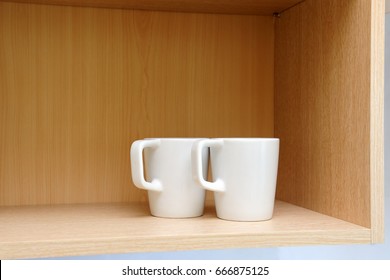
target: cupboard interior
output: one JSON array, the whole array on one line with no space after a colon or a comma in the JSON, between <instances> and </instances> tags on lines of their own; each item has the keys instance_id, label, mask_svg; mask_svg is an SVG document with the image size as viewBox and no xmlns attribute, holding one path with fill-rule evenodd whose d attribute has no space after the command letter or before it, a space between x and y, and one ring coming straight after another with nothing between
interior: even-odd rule
<instances>
[{"instance_id":1,"label":"cupboard interior","mask_svg":"<svg viewBox=\"0 0 390 280\"><path fill-rule=\"evenodd\" d=\"M279 16L190 13L28 4L0 2L0 207L0 212L6 212L15 206L147 202L146 192L133 187L130 176L129 148L133 140L149 137L277 137L281 139L277 199L367 228L370 224L370 40L371 9L370 1L313 1L307 0L282 12Z\"/></svg>"}]
</instances>

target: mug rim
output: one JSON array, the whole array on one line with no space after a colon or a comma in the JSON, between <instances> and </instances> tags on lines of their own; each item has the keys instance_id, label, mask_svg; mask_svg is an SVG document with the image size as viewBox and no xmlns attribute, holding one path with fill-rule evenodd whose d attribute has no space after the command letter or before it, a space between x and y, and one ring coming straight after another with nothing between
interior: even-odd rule
<instances>
[{"instance_id":1,"label":"mug rim","mask_svg":"<svg viewBox=\"0 0 390 280\"><path fill-rule=\"evenodd\" d=\"M259 141L268 142L276 142L280 141L280 138L271 138L251 137L234 137L216 138L198 137L200 138L194 137L162 137L158 138L143 138L143 140L154 140L173 141L185 141L206 140L219 140L237 142L241 141L248 142L261 142Z\"/></svg>"},{"instance_id":2,"label":"mug rim","mask_svg":"<svg viewBox=\"0 0 390 280\"><path fill-rule=\"evenodd\" d=\"M184 137L176 137L178 138L172 137L161 137L159 138L143 138L143 140L153 140L157 139L162 140L169 140L178 141L193 140L197 140L210 139L208 138L200 138L202 137L198 138L194 137L195 138L187 137L188 138Z\"/></svg>"},{"instance_id":3,"label":"mug rim","mask_svg":"<svg viewBox=\"0 0 390 280\"><path fill-rule=\"evenodd\" d=\"M276 141L280 141L280 139L278 138L262 138L256 137L258 138L252 137L246 137L248 138L242 137L244 138L233 137L229 138L230 137L226 138L209 138L212 139L227 141L261 141L269 141L271 142Z\"/></svg>"}]
</instances>

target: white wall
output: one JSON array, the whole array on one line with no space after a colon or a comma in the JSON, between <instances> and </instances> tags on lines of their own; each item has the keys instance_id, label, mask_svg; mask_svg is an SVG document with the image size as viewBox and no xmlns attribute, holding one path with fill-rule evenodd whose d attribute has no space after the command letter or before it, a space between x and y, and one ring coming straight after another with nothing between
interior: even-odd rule
<instances>
[{"instance_id":1,"label":"white wall","mask_svg":"<svg viewBox=\"0 0 390 280\"><path fill-rule=\"evenodd\" d=\"M390 14L386 14L386 40L385 63L385 214L385 226L386 243L377 245L359 245L337 246L319 246L274 248L221 250L205 251L195 251L175 252L153 253L106 255L71 258L74 259L125 259L129 260L134 259L390 259L390 163ZM71 259L70 257L62 259Z\"/></svg>"}]
</instances>

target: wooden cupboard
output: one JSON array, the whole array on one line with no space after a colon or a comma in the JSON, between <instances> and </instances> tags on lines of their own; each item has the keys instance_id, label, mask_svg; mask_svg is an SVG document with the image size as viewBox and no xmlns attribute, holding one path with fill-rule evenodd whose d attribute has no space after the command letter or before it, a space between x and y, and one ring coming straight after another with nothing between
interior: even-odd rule
<instances>
[{"instance_id":1,"label":"wooden cupboard","mask_svg":"<svg viewBox=\"0 0 390 280\"><path fill-rule=\"evenodd\" d=\"M185 0L82 0L23 0L17 1L0 1L0 258L21 258L131 252L319 244L376 243L383 241L383 167L384 1L290 0L221 0L207 1ZM129 150L132 141L147 137L280 137L280 158L275 212L272 220L254 223L230 222L217 219L213 209L212 196L208 197L205 215L199 218L174 220L151 217L148 212L146 192L137 189L131 184Z\"/></svg>"}]
</instances>

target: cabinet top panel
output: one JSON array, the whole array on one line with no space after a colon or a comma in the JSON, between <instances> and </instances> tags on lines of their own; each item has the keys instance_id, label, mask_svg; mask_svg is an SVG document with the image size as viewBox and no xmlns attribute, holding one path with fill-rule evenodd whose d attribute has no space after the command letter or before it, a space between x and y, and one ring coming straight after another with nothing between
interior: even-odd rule
<instances>
[{"instance_id":1,"label":"cabinet top panel","mask_svg":"<svg viewBox=\"0 0 390 280\"><path fill-rule=\"evenodd\" d=\"M276 12L280 12L293 6L302 1L303 0L0 0L0 2L11 2L30 3L56 5L75 6L114 8L126 9L149 10L184 12L211 13L234 14L247 14L270 15Z\"/></svg>"}]
</instances>

